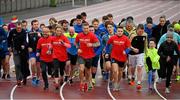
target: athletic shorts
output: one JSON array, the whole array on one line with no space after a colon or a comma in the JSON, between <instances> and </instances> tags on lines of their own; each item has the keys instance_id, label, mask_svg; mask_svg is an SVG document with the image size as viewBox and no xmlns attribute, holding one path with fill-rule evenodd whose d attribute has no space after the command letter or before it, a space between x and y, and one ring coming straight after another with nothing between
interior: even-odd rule
<instances>
[{"instance_id":1,"label":"athletic shorts","mask_svg":"<svg viewBox=\"0 0 180 100\"><path fill-rule=\"evenodd\" d=\"M29 59L34 58L36 59L36 62L40 62L40 57L38 57L36 56L36 52L32 52L30 53L29 54Z\"/></svg>"},{"instance_id":2,"label":"athletic shorts","mask_svg":"<svg viewBox=\"0 0 180 100\"><path fill-rule=\"evenodd\" d=\"M70 60L70 62L72 65L76 65L77 59L78 56L76 55L71 55L69 52L68 55L68 60Z\"/></svg>"},{"instance_id":3,"label":"athletic shorts","mask_svg":"<svg viewBox=\"0 0 180 100\"><path fill-rule=\"evenodd\" d=\"M78 59L78 63L80 64L84 64L86 68L89 68L87 69L91 68L92 64L92 59L85 59L79 56Z\"/></svg>"},{"instance_id":4,"label":"athletic shorts","mask_svg":"<svg viewBox=\"0 0 180 100\"><path fill-rule=\"evenodd\" d=\"M140 53L140 54L133 55L129 55L128 60L129 58L129 65L133 67L139 66L143 67L144 65L144 53Z\"/></svg>"},{"instance_id":5,"label":"athletic shorts","mask_svg":"<svg viewBox=\"0 0 180 100\"><path fill-rule=\"evenodd\" d=\"M97 68L98 66L98 62L100 57L98 56L100 55L93 57L92 66Z\"/></svg>"},{"instance_id":6,"label":"athletic shorts","mask_svg":"<svg viewBox=\"0 0 180 100\"><path fill-rule=\"evenodd\" d=\"M125 64L125 62L118 61L112 58L111 61L112 65L113 63L117 63L120 68L124 68Z\"/></svg>"}]
</instances>

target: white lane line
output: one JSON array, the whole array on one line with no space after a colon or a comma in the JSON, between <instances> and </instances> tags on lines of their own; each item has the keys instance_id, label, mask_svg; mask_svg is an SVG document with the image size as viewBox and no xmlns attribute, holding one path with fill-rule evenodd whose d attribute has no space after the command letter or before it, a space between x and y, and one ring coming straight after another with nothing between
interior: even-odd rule
<instances>
[{"instance_id":1,"label":"white lane line","mask_svg":"<svg viewBox=\"0 0 180 100\"><path fill-rule=\"evenodd\" d=\"M108 80L108 84L107 89L108 93L112 99L112 100L116 100L114 96L112 94L110 90L109 85L110 80Z\"/></svg>"},{"instance_id":2,"label":"white lane line","mask_svg":"<svg viewBox=\"0 0 180 100\"><path fill-rule=\"evenodd\" d=\"M153 16L151 17L154 18L163 14L166 12L168 12L168 11L173 9L179 6L179 5L180 4L176 5L168 9L163 11L163 12L156 14ZM141 23L145 23L145 20L141 22Z\"/></svg>"},{"instance_id":3,"label":"white lane line","mask_svg":"<svg viewBox=\"0 0 180 100\"><path fill-rule=\"evenodd\" d=\"M12 89L10 95L10 100L14 100L14 93L17 87L17 85L15 85ZM31 76L29 76L28 75L27 80L31 78Z\"/></svg>"},{"instance_id":4,"label":"white lane line","mask_svg":"<svg viewBox=\"0 0 180 100\"><path fill-rule=\"evenodd\" d=\"M176 16L180 14L180 12L177 13L168 18L167 20L170 20Z\"/></svg>"},{"instance_id":5,"label":"white lane line","mask_svg":"<svg viewBox=\"0 0 180 100\"><path fill-rule=\"evenodd\" d=\"M67 82L64 82L60 89L60 96L62 100L65 100L63 95L63 91L62 93L64 86L65 86Z\"/></svg>"},{"instance_id":6,"label":"white lane line","mask_svg":"<svg viewBox=\"0 0 180 100\"><path fill-rule=\"evenodd\" d=\"M136 4L132 4L132 6L128 6L124 7L121 9L116 9L112 11L109 12L112 14L125 10L127 11L124 12L128 11L126 9L131 9L136 7L141 6L147 3L148 3L150 2L136 3L137 1L133 2ZM99 14L95 16L91 16L87 18L87 21L89 21L93 19L94 17L99 19L100 18L102 17L102 12L99 16ZM114 15L113 18L114 19L118 17L120 15ZM103 9L107 10L110 8L105 8ZM116 7L123 7L120 5L118 6ZM108 12L104 13L107 14L107 13ZM124 14L123 12L122 14Z\"/></svg>"},{"instance_id":7,"label":"white lane line","mask_svg":"<svg viewBox=\"0 0 180 100\"><path fill-rule=\"evenodd\" d=\"M147 6L140 7L136 9L134 9L125 13L123 13L120 15L115 16L114 18L121 17L125 15L127 15L139 10L153 6L160 4L162 2L158 1L160 2L154 4L154 3L151 4Z\"/></svg>"},{"instance_id":8,"label":"white lane line","mask_svg":"<svg viewBox=\"0 0 180 100\"><path fill-rule=\"evenodd\" d=\"M98 11L100 10L98 9L103 10L102 8L103 8L114 5L116 2L112 1L109 1L107 2L102 3L89 6L85 7L78 8L65 11L55 13L43 16L38 17L34 17L37 19L40 19L44 21L46 19L52 17L58 17L58 19L63 17L62 16L65 18L71 16L69 15L77 14L77 12L82 13L78 11L86 11L84 12L93 11ZM122 3L126 1L127 0L124 0L120 2L122 2ZM26 19L29 20L35 19L33 18L29 18L31 19ZM44 19L42 19L42 17L46 18ZM99 10L96 10L97 9Z\"/></svg>"},{"instance_id":9,"label":"white lane line","mask_svg":"<svg viewBox=\"0 0 180 100\"><path fill-rule=\"evenodd\" d=\"M157 89L157 84L156 86L157 80L157 78L154 83L154 88L156 92L163 100L167 100L164 96L163 97Z\"/></svg>"},{"instance_id":10,"label":"white lane line","mask_svg":"<svg viewBox=\"0 0 180 100\"><path fill-rule=\"evenodd\" d=\"M15 85L12 89L10 95L10 100L13 100L13 96L16 88L17 88L17 85Z\"/></svg>"},{"instance_id":11,"label":"white lane line","mask_svg":"<svg viewBox=\"0 0 180 100\"><path fill-rule=\"evenodd\" d=\"M134 18L141 16L147 13L151 13L150 12L160 8L163 7L167 6L168 5L174 1L172 1L167 3L166 3L162 5L156 7L152 9L148 10L144 12L142 12L139 14L134 16Z\"/></svg>"},{"instance_id":12,"label":"white lane line","mask_svg":"<svg viewBox=\"0 0 180 100\"><path fill-rule=\"evenodd\" d=\"M66 11L60 12L54 14L48 15L37 17L35 18L38 19L39 19L41 23L43 23L48 24L48 20L47 19L51 18L49 17L54 17L59 20L61 19L65 19L69 21L70 21L70 19L74 18L78 13L79 12L80 14L80 11L84 11L87 12L88 16L87 20L90 19L92 20L94 17L97 17L96 15L102 12L108 10L106 9L107 7L109 11L110 8L111 13L114 12L114 9L118 9L126 7L129 5L133 4L138 1L127 2L126 0L122 1L124 2L119 2L123 4L120 7L117 2L109 3L106 5L101 4L100 8L99 6L91 8L86 7L85 11L83 8L78 8L80 9L76 11L76 9ZM26 19L30 21L33 19ZM98 17L99 18L103 16L102 15ZM86 10L87 9L89 10ZM60 15L62 16L59 16Z\"/></svg>"},{"instance_id":13,"label":"white lane line","mask_svg":"<svg viewBox=\"0 0 180 100\"><path fill-rule=\"evenodd\" d=\"M66 83L65 81L63 84L60 89L60 96L62 100L65 100L63 94L63 89L64 87L67 83L68 81L69 82L69 79ZM74 79L76 77L74 76L71 78Z\"/></svg>"}]
</instances>

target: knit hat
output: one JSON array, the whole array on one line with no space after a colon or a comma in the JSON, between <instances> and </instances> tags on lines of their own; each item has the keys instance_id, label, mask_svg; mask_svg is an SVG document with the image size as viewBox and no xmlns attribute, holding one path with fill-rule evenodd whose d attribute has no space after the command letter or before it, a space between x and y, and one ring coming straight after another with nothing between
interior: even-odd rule
<instances>
[{"instance_id":1,"label":"knit hat","mask_svg":"<svg viewBox=\"0 0 180 100\"><path fill-rule=\"evenodd\" d=\"M13 23L19 22L18 21L18 20L17 16L12 16L11 21Z\"/></svg>"},{"instance_id":2,"label":"knit hat","mask_svg":"<svg viewBox=\"0 0 180 100\"><path fill-rule=\"evenodd\" d=\"M174 26L174 30L177 31L179 30L180 32L180 24L176 23Z\"/></svg>"},{"instance_id":3,"label":"knit hat","mask_svg":"<svg viewBox=\"0 0 180 100\"><path fill-rule=\"evenodd\" d=\"M146 20L147 24L152 24L153 23L153 19L151 17L147 17Z\"/></svg>"}]
</instances>

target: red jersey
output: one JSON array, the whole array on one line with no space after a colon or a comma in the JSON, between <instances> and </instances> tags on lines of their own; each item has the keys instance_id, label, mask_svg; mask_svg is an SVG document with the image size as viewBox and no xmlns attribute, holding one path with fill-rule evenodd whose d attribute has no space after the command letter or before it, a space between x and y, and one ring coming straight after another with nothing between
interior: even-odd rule
<instances>
[{"instance_id":1,"label":"red jersey","mask_svg":"<svg viewBox=\"0 0 180 100\"><path fill-rule=\"evenodd\" d=\"M79 43L80 47L78 48L82 50L82 51L83 52L78 55L85 59L89 59L95 56L95 53L93 47L87 47L87 43L94 43L98 42L98 40L96 36L94 35L96 34L94 34L90 32L88 34L80 33L77 35L75 42L78 43Z\"/></svg>"},{"instance_id":2,"label":"red jersey","mask_svg":"<svg viewBox=\"0 0 180 100\"><path fill-rule=\"evenodd\" d=\"M111 57L112 58L118 61L124 62L128 59L127 58L126 54L122 53L126 51L125 50L129 47L130 47L130 40L124 35L120 37L116 35L113 36L109 38L111 39L109 39L107 44L112 44L112 48Z\"/></svg>"},{"instance_id":3,"label":"red jersey","mask_svg":"<svg viewBox=\"0 0 180 100\"><path fill-rule=\"evenodd\" d=\"M52 62L53 58L52 60L52 54L47 54L47 52L48 50L52 50L52 44L51 43L52 37L48 36L50 37L44 38L46 37L41 37L38 41L37 46L37 50L40 50L40 59L43 61L48 62Z\"/></svg>"},{"instance_id":4,"label":"red jersey","mask_svg":"<svg viewBox=\"0 0 180 100\"><path fill-rule=\"evenodd\" d=\"M59 36L57 36L53 37L52 41L53 51L53 59L58 59L58 60L63 62L67 60L68 59L67 50L66 52L67 47L65 47L63 43L67 43L70 44L69 40L68 39L68 38L63 35Z\"/></svg>"}]
</instances>

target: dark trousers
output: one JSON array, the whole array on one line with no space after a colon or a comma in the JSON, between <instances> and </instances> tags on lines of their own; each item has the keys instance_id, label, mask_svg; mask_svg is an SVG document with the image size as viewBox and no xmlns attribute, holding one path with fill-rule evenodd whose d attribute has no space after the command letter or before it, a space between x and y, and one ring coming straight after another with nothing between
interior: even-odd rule
<instances>
[{"instance_id":1,"label":"dark trousers","mask_svg":"<svg viewBox=\"0 0 180 100\"><path fill-rule=\"evenodd\" d=\"M13 59L14 59L15 66L16 76L16 80L21 81L22 79L26 79L28 75L29 77L30 73L28 62L28 58L27 54L28 56L27 52L22 52L20 53L14 53Z\"/></svg>"},{"instance_id":2,"label":"dark trousers","mask_svg":"<svg viewBox=\"0 0 180 100\"><path fill-rule=\"evenodd\" d=\"M66 63L64 60L64 62L57 60L59 59L55 59L53 60L54 72L54 76L55 78L59 77L59 73L60 71L60 75L63 76L64 74L65 67Z\"/></svg>"},{"instance_id":3,"label":"dark trousers","mask_svg":"<svg viewBox=\"0 0 180 100\"><path fill-rule=\"evenodd\" d=\"M166 64L165 62L166 60L167 59L160 58L159 62L160 64L160 69L157 71L158 73L159 78L165 78L166 76L166 72L165 74L166 70L165 68Z\"/></svg>"},{"instance_id":4,"label":"dark trousers","mask_svg":"<svg viewBox=\"0 0 180 100\"><path fill-rule=\"evenodd\" d=\"M173 64L174 66L173 62L169 61L171 62L165 62L166 66L164 66L165 68L165 72L164 72L166 75L166 87L168 88L170 85L171 77L173 69Z\"/></svg>"},{"instance_id":5,"label":"dark trousers","mask_svg":"<svg viewBox=\"0 0 180 100\"><path fill-rule=\"evenodd\" d=\"M44 82L44 85L47 89L48 85L48 81L47 72L48 70L48 74L51 75L52 75L52 70L53 66L52 62L47 62L41 61L40 64L42 73L42 77Z\"/></svg>"}]
</instances>

